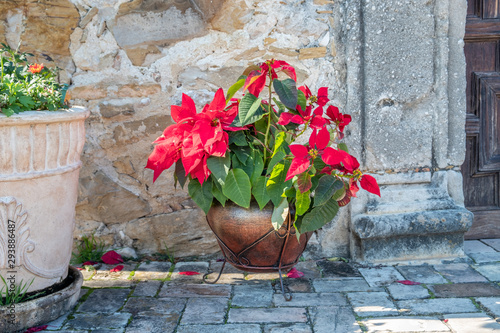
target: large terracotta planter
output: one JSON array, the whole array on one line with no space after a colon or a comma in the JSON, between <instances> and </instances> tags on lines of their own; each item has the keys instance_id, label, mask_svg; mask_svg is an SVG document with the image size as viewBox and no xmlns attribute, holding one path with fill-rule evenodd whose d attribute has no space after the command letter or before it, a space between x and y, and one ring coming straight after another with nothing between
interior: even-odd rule
<instances>
[{"instance_id":1,"label":"large terracotta planter","mask_svg":"<svg viewBox=\"0 0 500 333\"><path fill-rule=\"evenodd\" d=\"M272 272L290 269L297 263L307 244L311 233L302 234L298 242L294 227L289 222L289 217L279 230L274 230L271 221L273 208L270 204L260 211L257 203L253 202L248 210L229 202L224 207L216 203L211 207L207 215L207 220L218 241L222 251L227 261L237 268L245 271L256 272Z\"/></svg>"},{"instance_id":2,"label":"large terracotta planter","mask_svg":"<svg viewBox=\"0 0 500 333\"><path fill-rule=\"evenodd\" d=\"M81 166L80 155L83 148L85 137L84 121L89 115L89 111L79 106L65 111L49 112L26 112L8 117L0 114L0 274L4 277L15 277L11 280L17 284L33 280L30 291L43 289L66 279L72 250L75 208L77 197L79 170Z\"/></svg>"}]
</instances>

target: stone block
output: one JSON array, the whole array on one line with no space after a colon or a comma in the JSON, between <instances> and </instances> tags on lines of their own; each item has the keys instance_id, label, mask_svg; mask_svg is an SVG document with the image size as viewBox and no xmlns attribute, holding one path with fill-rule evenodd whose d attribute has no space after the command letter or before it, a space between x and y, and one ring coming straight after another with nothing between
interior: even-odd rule
<instances>
[{"instance_id":1,"label":"stone block","mask_svg":"<svg viewBox=\"0 0 500 333\"><path fill-rule=\"evenodd\" d=\"M500 281L500 263L488 263L490 264L485 264L473 266L476 271L477 271L487 278L491 281L496 281L496 282Z\"/></svg>"},{"instance_id":2,"label":"stone block","mask_svg":"<svg viewBox=\"0 0 500 333\"><path fill-rule=\"evenodd\" d=\"M396 269L408 280L427 284L446 283L447 281L440 274L436 272L432 266L422 265L424 266L397 266Z\"/></svg>"},{"instance_id":3,"label":"stone block","mask_svg":"<svg viewBox=\"0 0 500 333\"><path fill-rule=\"evenodd\" d=\"M188 299L181 321L181 324L207 324L224 323L228 305L229 298L216 297L214 298L192 298Z\"/></svg>"},{"instance_id":4,"label":"stone block","mask_svg":"<svg viewBox=\"0 0 500 333\"><path fill-rule=\"evenodd\" d=\"M72 319L68 320L63 329L70 330L85 330L108 329L123 329L127 324L132 314L126 313L76 313Z\"/></svg>"},{"instance_id":5,"label":"stone block","mask_svg":"<svg viewBox=\"0 0 500 333\"><path fill-rule=\"evenodd\" d=\"M123 288L129 288L133 285L134 281L130 280L114 279L101 279L97 280L91 279L92 280L84 281L83 286L89 288L112 288L110 287L118 288L116 287Z\"/></svg>"},{"instance_id":6,"label":"stone block","mask_svg":"<svg viewBox=\"0 0 500 333\"><path fill-rule=\"evenodd\" d=\"M256 324L226 324L222 325L212 324L200 325L196 324L194 325L179 325L176 332L179 333L236 333L234 332L243 333L251 333L260 332L260 325Z\"/></svg>"},{"instance_id":7,"label":"stone block","mask_svg":"<svg viewBox=\"0 0 500 333\"><path fill-rule=\"evenodd\" d=\"M478 297L480 298L476 298L476 301L486 308L498 318L500 317L500 297Z\"/></svg>"},{"instance_id":8,"label":"stone block","mask_svg":"<svg viewBox=\"0 0 500 333\"><path fill-rule=\"evenodd\" d=\"M495 249L489 246L478 240L467 240L465 241L464 242L464 252L467 254L486 252L496 252Z\"/></svg>"},{"instance_id":9,"label":"stone block","mask_svg":"<svg viewBox=\"0 0 500 333\"><path fill-rule=\"evenodd\" d=\"M480 253L473 253L467 254L478 264L495 262L499 262L500 260L500 252L482 252Z\"/></svg>"},{"instance_id":10,"label":"stone block","mask_svg":"<svg viewBox=\"0 0 500 333\"><path fill-rule=\"evenodd\" d=\"M455 264L434 265L434 268L444 277L452 282L456 283L479 282L488 282L483 276L466 264L460 263L453 263Z\"/></svg>"},{"instance_id":11,"label":"stone block","mask_svg":"<svg viewBox=\"0 0 500 333\"><path fill-rule=\"evenodd\" d=\"M449 328L439 319L435 317L386 317L384 318L376 318L361 321L365 325L369 332L401 332L399 333L408 332L449 332Z\"/></svg>"},{"instance_id":12,"label":"stone block","mask_svg":"<svg viewBox=\"0 0 500 333\"><path fill-rule=\"evenodd\" d=\"M306 308L249 308L233 309L235 308L229 310L227 323L266 323L266 324L287 322L292 323L307 322Z\"/></svg>"},{"instance_id":13,"label":"stone block","mask_svg":"<svg viewBox=\"0 0 500 333\"><path fill-rule=\"evenodd\" d=\"M267 307L271 306L273 297L273 289L268 281L267 283L250 284L240 285L234 285L234 295L231 302L231 306L244 307Z\"/></svg>"},{"instance_id":14,"label":"stone block","mask_svg":"<svg viewBox=\"0 0 500 333\"><path fill-rule=\"evenodd\" d=\"M485 243L493 248L497 251L500 251L500 239L482 239L481 241Z\"/></svg>"},{"instance_id":15,"label":"stone block","mask_svg":"<svg viewBox=\"0 0 500 333\"><path fill-rule=\"evenodd\" d=\"M360 268L359 271L363 276L371 287L377 287L391 284L396 281L400 280L404 280L403 276L393 267L375 267L371 268Z\"/></svg>"},{"instance_id":16,"label":"stone block","mask_svg":"<svg viewBox=\"0 0 500 333\"><path fill-rule=\"evenodd\" d=\"M335 277L333 278L348 277L361 277L360 273L351 265L345 262L341 261L336 261L322 260L317 262L317 266L318 266L321 272L322 277L326 278L330 278Z\"/></svg>"},{"instance_id":17,"label":"stone block","mask_svg":"<svg viewBox=\"0 0 500 333\"><path fill-rule=\"evenodd\" d=\"M365 280L358 278L331 279L330 279L321 278L313 280L313 285L316 292L324 292L328 293L343 292L365 292L380 291L384 291L383 288L377 287L373 287L369 286Z\"/></svg>"},{"instance_id":18,"label":"stone block","mask_svg":"<svg viewBox=\"0 0 500 333\"><path fill-rule=\"evenodd\" d=\"M126 332L129 333L144 333L142 332L154 333L173 332L177 326L180 314L176 313L170 313L167 315L164 314L150 315L143 316L145 315L134 316L131 322L127 325Z\"/></svg>"},{"instance_id":19,"label":"stone block","mask_svg":"<svg viewBox=\"0 0 500 333\"><path fill-rule=\"evenodd\" d=\"M130 292L130 289L99 289L93 291L87 299L82 303L78 309L79 312L106 313L109 314L115 312L123 306Z\"/></svg>"},{"instance_id":20,"label":"stone block","mask_svg":"<svg viewBox=\"0 0 500 333\"><path fill-rule=\"evenodd\" d=\"M421 299L430 298L430 295L427 289L419 285L410 285L395 284L388 286L389 292L394 299L398 300Z\"/></svg>"},{"instance_id":21,"label":"stone block","mask_svg":"<svg viewBox=\"0 0 500 333\"><path fill-rule=\"evenodd\" d=\"M133 277L134 280L147 280L160 279L164 279L168 277L171 264L170 262L151 262L147 263L141 263L139 267L137 268Z\"/></svg>"},{"instance_id":22,"label":"stone block","mask_svg":"<svg viewBox=\"0 0 500 333\"><path fill-rule=\"evenodd\" d=\"M349 307L327 306L310 307L310 312L311 320L315 333L329 333L333 332L338 333L361 333L362 331L352 311Z\"/></svg>"},{"instance_id":23,"label":"stone block","mask_svg":"<svg viewBox=\"0 0 500 333\"><path fill-rule=\"evenodd\" d=\"M187 300L183 299L171 298L162 298L140 297L131 297L121 311L133 314L135 318L136 315L147 316L157 316L162 315L166 316L172 314L180 315L184 308L186 304Z\"/></svg>"},{"instance_id":24,"label":"stone block","mask_svg":"<svg viewBox=\"0 0 500 333\"><path fill-rule=\"evenodd\" d=\"M231 293L231 285L223 285L191 284L187 284L165 283L159 293L158 297L178 297L182 298L195 297L229 297Z\"/></svg>"},{"instance_id":25,"label":"stone block","mask_svg":"<svg viewBox=\"0 0 500 333\"><path fill-rule=\"evenodd\" d=\"M437 297L443 298L448 297L477 297L500 296L500 288L494 284L486 283L461 283L449 284L435 285L429 286L432 291L435 295Z\"/></svg>"},{"instance_id":26,"label":"stone block","mask_svg":"<svg viewBox=\"0 0 500 333\"><path fill-rule=\"evenodd\" d=\"M208 262L177 262L170 278L170 280L178 282L185 281L188 283L193 283L197 282L201 283L203 280L203 275L208 272L209 264ZM189 275L179 274L183 272L196 272L200 274L194 275Z\"/></svg>"},{"instance_id":27,"label":"stone block","mask_svg":"<svg viewBox=\"0 0 500 333\"><path fill-rule=\"evenodd\" d=\"M471 332L478 333L491 333L500 331L500 324L488 316L482 313L470 313L468 314L450 314L445 316L448 325L452 328L453 332L460 333L467 333Z\"/></svg>"},{"instance_id":28,"label":"stone block","mask_svg":"<svg viewBox=\"0 0 500 333\"><path fill-rule=\"evenodd\" d=\"M399 313L396 307L390 299L388 294L384 292L358 292L354 293L348 293L347 296L350 301L356 314L361 317L378 317L383 316L398 315Z\"/></svg>"},{"instance_id":29,"label":"stone block","mask_svg":"<svg viewBox=\"0 0 500 333\"><path fill-rule=\"evenodd\" d=\"M264 333L313 333L312 329L309 325L302 323L284 323L280 324L276 324L264 325Z\"/></svg>"},{"instance_id":30,"label":"stone block","mask_svg":"<svg viewBox=\"0 0 500 333\"><path fill-rule=\"evenodd\" d=\"M406 314L417 315L442 314L459 313L480 312L475 306L470 299L456 298L447 298L445 299L436 299L414 300L398 301L397 304L401 312Z\"/></svg>"},{"instance_id":31,"label":"stone block","mask_svg":"<svg viewBox=\"0 0 500 333\"><path fill-rule=\"evenodd\" d=\"M292 293L300 292L301 293L311 293L315 291L312 288L311 282L309 279L303 278L289 278L284 281L284 283ZM281 293L281 286L279 282L278 282L274 284L274 288L275 292L280 293Z\"/></svg>"},{"instance_id":32,"label":"stone block","mask_svg":"<svg viewBox=\"0 0 500 333\"><path fill-rule=\"evenodd\" d=\"M150 281L140 282L136 285L133 293L132 296L143 296L154 297L157 293L159 289L162 282L153 280L154 281Z\"/></svg>"},{"instance_id":33,"label":"stone block","mask_svg":"<svg viewBox=\"0 0 500 333\"><path fill-rule=\"evenodd\" d=\"M321 58L326 56L327 51L326 47L314 47L310 48L304 48L299 50L299 60L304 60L308 59Z\"/></svg>"},{"instance_id":34,"label":"stone block","mask_svg":"<svg viewBox=\"0 0 500 333\"><path fill-rule=\"evenodd\" d=\"M273 303L278 307L299 307L322 306L347 306L347 302L345 297L339 293L294 293L291 301L286 301L282 294L273 294Z\"/></svg>"}]
</instances>

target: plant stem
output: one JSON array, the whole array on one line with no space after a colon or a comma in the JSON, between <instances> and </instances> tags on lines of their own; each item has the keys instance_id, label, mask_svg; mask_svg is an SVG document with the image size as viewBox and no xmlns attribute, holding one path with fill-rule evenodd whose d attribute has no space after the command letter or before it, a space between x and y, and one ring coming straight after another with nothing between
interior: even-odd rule
<instances>
[{"instance_id":1,"label":"plant stem","mask_svg":"<svg viewBox=\"0 0 500 333\"><path fill-rule=\"evenodd\" d=\"M265 136L265 140L264 144L266 148L267 148L268 144L268 138L271 125L271 120L272 114L271 116L272 108L272 104L271 106L272 100L272 85L273 81L272 76L272 72L273 71L269 70L269 80L270 78L269 87L269 98L268 105L269 109L268 116L268 124L266 130ZM264 164L267 158L267 149L265 149L264 150Z\"/></svg>"}]
</instances>

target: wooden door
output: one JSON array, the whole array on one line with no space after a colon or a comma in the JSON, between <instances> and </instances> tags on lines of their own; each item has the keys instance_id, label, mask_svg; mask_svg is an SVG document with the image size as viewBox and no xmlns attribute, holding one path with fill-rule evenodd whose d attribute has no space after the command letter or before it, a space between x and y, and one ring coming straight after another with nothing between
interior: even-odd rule
<instances>
[{"instance_id":1,"label":"wooden door","mask_svg":"<svg viewBox=\"0 0 500 333\"><path fill-rule=\"evenodd\" d=\"M466 72L467 78L466 159L462 167L464 182L465 206L474 213L474 222L472 228L466 235L466 239L489 238L500 238L500 107L500 0L468 0L468 5L465 40L465 52L467 67Z\"/></svg>"}]
</instances>

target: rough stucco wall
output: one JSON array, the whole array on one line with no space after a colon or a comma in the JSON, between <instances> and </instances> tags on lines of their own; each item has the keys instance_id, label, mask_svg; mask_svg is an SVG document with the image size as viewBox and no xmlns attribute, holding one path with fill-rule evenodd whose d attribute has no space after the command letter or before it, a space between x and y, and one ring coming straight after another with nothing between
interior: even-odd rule
<instances>
[{"instance_id":1,"label":"rough stucco wall","mask_svg":"<svg viewBox=\"0 0 500 333\"><path fill-rule=\"evenodd\" d=\"M337 51L333 2L324 0L306 1L221 1L91 0L59 1L79 14L79 21L74 23L71 31L60 39L67 41L66 50L74 67L66 66L72 85L70 92L73 104L87 106L92 112L87 124L87 142L84 149L75 237L93 232L108 244L117 247L133 247L141 253L157 252L167 245L177 256L202 255L216 252L218 247L204 220L204 214L196 208L185 191L173 187L172 172L166 172L153 184L151 171L143 168L152 149L152 143L171 122L169 105L180 103L182 93L190 94L200 108L211 99L218 87L228 88L247 66L271 58L283 59L296 66L300 80L315 89L321 86L330 86L330 98L342 108L343 102L343 62L334 57ZM340 219L327 229L338 229L335 246L343 256L348 256L347 220ZM321 231L311 242L311 253L317 256L332 238Z\"/></svg>"}]
</instances>

